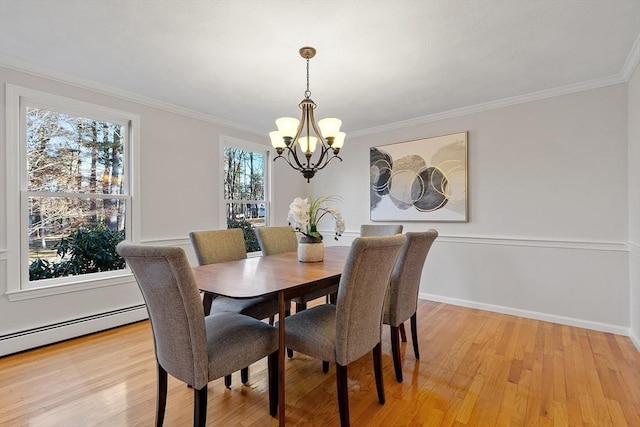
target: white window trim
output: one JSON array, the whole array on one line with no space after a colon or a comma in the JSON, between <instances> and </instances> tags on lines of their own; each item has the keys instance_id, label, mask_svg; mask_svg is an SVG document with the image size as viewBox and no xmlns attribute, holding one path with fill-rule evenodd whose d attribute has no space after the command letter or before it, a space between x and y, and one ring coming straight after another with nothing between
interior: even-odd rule
<instances>
[{"instance_id":1,"label":"white window trim","mask_svg":"<svg viewBox=\"0 0 640 427\"><path fill-rule=\"evenodd\" d=\"M23 229L26 225L21 207L21 189L26 188L26 176L22 177L25 152L22 148L23 134L26 130L20 119L20 108L25 101L31 105L50 105L58 111L89 118L96 113L96 118L128 124L128 137L125 144L128 160L125 173L129 180L129 194L131 198L131 206L127 206L127 239L134 242L140 242L140 231L141 210L139 204L139 161L140 119L139 115L11 84L6 84L6 120L5 139L6 149L5 170L7 211L5 228L7 232L7 290L6 294L10 301L16 301L121 284L130 281L131 273L129 269L54 279L44 279L39 286L28 286L28 264L22 262L22 246L21 238Z\"/></svg>"},{"instance_id":2,"label":"white window trim","mask_svg":"<svg viewBox=\"0 0 640 427\"><path fill-rule=\"evenodd\" d=\"M264 202L266 207L265 225L269 225L272 210L271 201L271 184L272 180L271 171L271 153L268 146L239 139L223 135L221 134L219 148L219 178L218 182L221 184L220 191L219 216L220 228L227 229L226 214L225 208L227 201L224 195L224 148L227 146L237 147L249 151L264 153L265 157L265 198ZM263 203L261 200L259 203Z\"/></svg>"}]
</instances>

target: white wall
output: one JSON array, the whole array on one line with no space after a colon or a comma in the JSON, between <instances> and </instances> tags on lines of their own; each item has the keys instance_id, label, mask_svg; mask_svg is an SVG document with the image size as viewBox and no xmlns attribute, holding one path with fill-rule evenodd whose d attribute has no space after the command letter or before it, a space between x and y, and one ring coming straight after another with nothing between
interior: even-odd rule
<instances>
[{"instance_id":1,"label":"white wall","mask_svg":"<svg viewBox=\"0 0 640 427\"><path fill-rule=\"evenodd\" d=\"M630 306L630 318L631 336L636 346L640 350L640 67L636 67L635 71L632 75L628 84L628 151L629 215L629 254Z\"/></svg>"},{"instance_id":2,"label":"white wall","mask_svg":"<svg viewBox=\"0 0 640 427\"><path fill-rule=\"evenodd\" d=\"M347 244L357 235L360 224L369 222L369 147L469 130L469 223L405 223L405 230L438 229L441 235L428 259L420 294L426 298L621 333L640 335L639 224L640 125L633 120L640 108L638 70L628 85L621 84L365 136L349 136L342 152L343 163L332 163L309 183L283 163L274 163L274 225L286 224L287 207L294 196L335 194L344 198L341 207L347 223L347 233L337 244ZM132 112L141 116L141 188L142 218L141 241L147 243L182 245L195 262L187 236L190 230L220 227L218 165L220 134L257 143L267 143L267 138L117 97L0 67L1 96L4 101L4 83L10 83ZM10 303L4 294L8 267L6 239L6 204L4 174L0 174L0 337L0 355L116 325L145 315L136 283ZM4 165L6 140L2 133L0 164ZM4 102L0 111L0 128L5 129ZM47 330L37 329L62 322L70 322ZM73 323L84 316L86 321Z\"/></svg>"},{"instance_id":3,"label":"white wall","mask_svg":"<svg viewBox=\"0 0 640 427\"><path fill-rule=\"evenodd\" d=\"M347 139L339 172L318 174L314 187L347 199L344 213L349 234L355 235L360 224L369 222L369 147L464 131L469 131L469 223L405 222L405 231L437 228L441 235L429 255L420 294L426 298L614 332L627 335L630 322L627 235L628 237L627 84L620 84L375 134Z\"/></svg>"},{"instance_id":4,"label":"white wall","mask_svg":"<svg viewBox=\"0 0 640 427\"><path fill-rule=\"evenodd\" d=\"M9 83L105 106L137 114L141 117L140 142L140 193L137 202L141 203L141 241L145 243L177 245L186 249L191 261L196 263L188 237L189 230L219 228L220 220L219 142L222 135L257 143L268 144L268 137L227 128L205 121L150 106L7 68L0 68L0 97L3 101L0 111L0 129L3 129L0 146L0 195L0 323L0 355L119 325L146 317L141 295L133 279L128 284L10 302L5 294L7 287L7 270L17 265L7 265L7 228L6 217L7 201L4 169L6 152L5 117L5 84ZM278 165L274 168L275 206L273 219L275 224L286 224L288 202L306 185L291 169Z\"/></svg>"}]
</instances>

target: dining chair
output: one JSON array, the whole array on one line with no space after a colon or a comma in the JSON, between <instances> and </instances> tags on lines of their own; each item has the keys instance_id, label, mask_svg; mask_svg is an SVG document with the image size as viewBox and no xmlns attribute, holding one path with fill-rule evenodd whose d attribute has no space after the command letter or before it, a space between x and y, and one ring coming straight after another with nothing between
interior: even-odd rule
<instances>
[{"instance_id":1,"label":"dining chair","mask_svg":"<svg viewBox=\"0 0 640 427\"><path fill-rule=\"evenodd\" d=\"M401 234L403 230L403 224L392 224L388 225L374 224L362 224L360 228L360 237L382 236L386 236L398 234Z\"/></svg>"},{"instance_id":2,"label":"dining chair","mask_svg":"<svg viewBox=\"0 0 640 427\"><path fill-rule=\"evenodd\" d=\"M263 255L272 255L282 253L297 251L298 242L295 230L290 226L266 226L262 227L255 227L254 230Z\"/></svg>"},{"instance_id":3,"label":"dining chair","mask_svg":"<svg viewBox=\"0 0 640 427\"><path fill-rule=\"evenodd\" d=\"M242 229L236 228L228 229L197 231L190 232L189 234L199 265L204 265L243 259L248 258ZM269 318L269 323L273 324L275 314L278 313L278 300L262 297L239 299L213 295L205 292L203 299L206 314L221 312L233 312L246 315L259 320ZM248 367L244 367L241 371L241 382L246 385L249 376ZM232 382L230 374L225 379L225 384L228 389Z\"/></svg>"},{"instance_id":4,"label":"dining chair","mask_svg":"<svg viewBox=\"0 0 640 427\"><path fill-rule=\"evenodd\" d=\"M290 226L275 226L271 227L256 227L254 230L263 254L267 256L281 253L297 251L298 242L295 230ZM296 304L296 312L304 311L307 307L307 303L318 298L331 295L337 292L338 284L323 288L293 299L292 301Z\"/></svg>"},{"instance_id":5,"label":"dining chair","mask_svg":"<svg viewBox=\"0 0 640 427\"><path fill-rule=\"evenodd\" d=\"M405 241L404 235L381 237L358 237L353 242L339 283L336 304L326 304L315 306L286 318L285 327L285 342L286 346L306 355L336 364L336 378L338 402L341 426L349 426L349 410L347 380L347 365L372 350L374 370L379 404L385 403L381 361L381 337L383 308L390 277L400 251Z\"/></svg>"},{"instance_id":6,"label":"dining chair","mask_svg":"<svg viewBox=\"0 0 640 427\"><path fill-rule=\"evenodd\" d=\"M383 323L390 325L393 362L396 378L399 383L403 381L400 350L400 337L402 334L402 341L406 343L406 335L401 333L401 328L407 320L411 319L411 329L413 346L415 358L419 360L419 351L417 335L417 302L422 272L428 253L438 234L437 230L431 229L424 232L405 232L406 241L401 251L391 276L389 288L385 302L385 307L383 319Z\"/></svg>"},{"instance_id":7,"label":"dining chair","mask_svg":"<svg viewBox=\"0 0 640 427\"><path fill-rule=\"evenodd\" d=\"M268 356L269 411L272 416L277 413L278 397L278 330L272 326L253 318L232 312L218 312L205 316L198 289L188 260L183 248L134 245L127 242L120 242L116 249L133 273L144 298L152 329L158 377L156 417L156 426L163 426L168 387L168 374L188 384L194 391L194 426L206 426L208 387L210 381L227 375Z\"/></svg>"}]
</instances>

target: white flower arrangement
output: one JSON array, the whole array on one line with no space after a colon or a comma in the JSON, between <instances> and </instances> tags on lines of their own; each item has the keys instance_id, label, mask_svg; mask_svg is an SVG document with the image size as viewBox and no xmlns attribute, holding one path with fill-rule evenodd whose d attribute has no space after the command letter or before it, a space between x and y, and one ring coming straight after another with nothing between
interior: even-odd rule
<instances>
[{"instance_id":1,"label":"white flower arrangement","mask_svg":"<svg viewBox=\"0 0 640 427\"><path fill-rule=\"evenodd\" d=\"M289 206L288 219L289 223L298 231L308 238L310 242L313 241L321 241L323 237L317 230L317 225L321 218L328 214L334 218L335 222L335 241L342 235L345 229L345 222L339 210L333 206L325 206L325 203L340 200L335 196L326 196L312 200L310 203L308 198L303 199L297 196Z\"/></svg>"}]
</instances>

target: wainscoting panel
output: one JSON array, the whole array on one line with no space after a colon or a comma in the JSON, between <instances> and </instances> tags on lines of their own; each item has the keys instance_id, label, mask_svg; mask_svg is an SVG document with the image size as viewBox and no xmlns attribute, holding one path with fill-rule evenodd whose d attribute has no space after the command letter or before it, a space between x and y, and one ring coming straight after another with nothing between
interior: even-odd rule
<instances>
[{"instance_id":1,"label":"wainscoting panel","mask_svg":"<svg viewBox=\"0 0 640 427\"><path fill-rule=\"evenodd\" d=\"M629 335L629 251L626 244L606 242L576 242L474 237L441 236L437 240L427 261L421 286L421 296L427 299L506 313L621 334Z\"/></svg>"}]
</instances>

